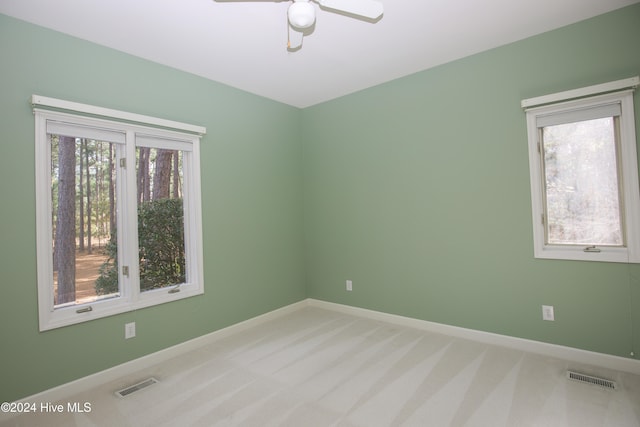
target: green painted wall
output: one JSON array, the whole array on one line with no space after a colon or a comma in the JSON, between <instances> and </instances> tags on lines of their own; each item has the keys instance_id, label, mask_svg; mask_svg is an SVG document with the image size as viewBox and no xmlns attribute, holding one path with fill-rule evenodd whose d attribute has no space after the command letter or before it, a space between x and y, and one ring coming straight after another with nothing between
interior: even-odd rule
<instances>
[{"instance_id":1,"label":"green painted wall","mask_svg":"<svg viewBox=\"0 0 640 427\"><path fill-rule=\"evenodd\" d=\"M1 217L0 264L3 274L0 303L0 402L20 398L153 352L308 297L368 308L417 318L623 356L640 352L640 266L533 259L525 120L518 103L522 98L639 75L640 4L593 19L448 64L316 106L300 110L143 60L0 15L0 172ZM36 286L33 118L28 101L33 93L202 125L209 130L202 143L203 222L206 295L42 333L38 332ZM556 306L556 323L541 321L541 304ZM138 337L124 341L124 323L136 320ZM345 292L345 279L354 280L354 292Z\"/></svg>"},{"instance_id":2,"label":"green painted wall","mask_svg":"<svg viewBox=\"0 0 640 427\"><path fill-rule=\"evenodd\" d=\"M303 268L301 147L299 143L300 110L121 53L0 15L0 141L3 151L0 157L0 192L1 208L0 268L2 272L0 306L0 402L20 398L190 339L303 299L305 295ZM28 102L32 93L206 126L208 131L201 144L203 237L205 292L203 296L42 333L38 332L36 281L34 161L34 119ZM124 341L124 323L137 321L137 338Z\"/></svg>"},{"instance_id":3,"label":"green painted wall","mask_svg":"<svg viewBox=\"0 0 640 427\"><path fill-rule=\"evenodd\" d=\"M533 259L533 249L526 125L520 99L640 75L640 4L606 15L459 60L304 110L304 218L307 289L309 297L443 323L628 357L632 351L640 353L640 266ZM541 321L541 304L555 305L556 322ZM345 292L345 279L353 279L353 292ZM636 112L640 103L640 97L636 94Z\"/></svg>"}]
</instances>

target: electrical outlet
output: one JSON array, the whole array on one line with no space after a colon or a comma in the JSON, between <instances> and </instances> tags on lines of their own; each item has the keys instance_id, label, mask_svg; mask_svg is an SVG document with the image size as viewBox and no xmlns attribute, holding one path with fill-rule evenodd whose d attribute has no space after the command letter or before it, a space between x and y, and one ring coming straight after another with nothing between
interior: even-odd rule
<instances>
[{"instance_id":1,"label":"electrical outlet","mask_svg":"<svg viewBox=\"0 0 640 427\"><path fill-rule=\"evenodd\" d=\"M347 280L346 283L346 290L348 291L352 291L352 282L351 280Z\"/></svg>"},{"instance_id":2,"label":"electrical outlet","mask_svg":"<svg viewBox=\"0 0 640 427\"><path fill-rule=\"evenodd\" d=\"M125 324L125 339L135 338L136 334L136 326L135 322L133 322Z\"/></svg>"},{"instance_id":3,"label":"electrical outlet","mask_svg":"<svg viewBox=\"0 0 640 427\"><path fill-rule=\"evenodd\" d=\"M542 316L543 320L550 321L554 321L554 308L553 306L543 305L542 308Z\"/></svg>"}]
</instances>

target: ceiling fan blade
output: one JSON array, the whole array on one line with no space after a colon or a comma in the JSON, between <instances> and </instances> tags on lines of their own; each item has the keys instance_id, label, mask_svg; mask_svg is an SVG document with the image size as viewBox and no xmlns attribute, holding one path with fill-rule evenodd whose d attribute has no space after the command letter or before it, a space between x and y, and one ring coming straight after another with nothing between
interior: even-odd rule
<instances>
[{"instance_id":1,"label":"ceiling fan blade","mask_svg":"<svg viewBox=\"0 0 640 427\"><path fill-rule=\"evenodd\" d=\"M288 39L287 50L294 51L300 49L302 45L304 33L300 30L298 30L290 24L288 24Z\"/></svg>"},{"instance_id":2,"label":"ceiling fan blade","mask_svg":"<svg viewBox=\"0 0 640 427\"><path fill-rule=\"evenodd\" d=\"M339 11L372 19L378 19L383 13L383 3L377 0L318 0L318 2L322 7Z\"/></svg>"},{"instance_id":3,"label":"ceiling fan blade","mask_svg":"<svg viewBox=\"0 0 640 427\"><path fill-rule=\"evenodd\" d=\"M279 3L285 1L290 1L288 0L212 0L219 3L232 3L251 2L266 2Z\"/></svg>"}]
</instances>

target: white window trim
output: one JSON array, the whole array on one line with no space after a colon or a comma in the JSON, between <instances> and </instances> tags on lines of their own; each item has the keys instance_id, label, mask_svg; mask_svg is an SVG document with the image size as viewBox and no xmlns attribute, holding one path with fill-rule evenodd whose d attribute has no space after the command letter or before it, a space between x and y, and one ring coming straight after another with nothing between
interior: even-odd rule
<instances>
[{"instance_id":1,"label":"white window trim","mask_svg":"<svg viewBox=\"0 0 640 427\"><path fill-rule=\"evenodd\" d=\"M108 118L114 120L121 120L134 123L140 123L144 125L189 132L200 135L206 134L206 128L201 126L193 125L175 121L163 119L145 115L117 110L64 100L57 99L34 94L31 99L31 103L34 108L38 108L53 109L61 111L77 112L83 115L88 115Z\"/></svg>"},{"instance_id":2,"label":"white window trim","mask_svg":"<svg viewBox=\"0 0 640 427\"><path fill-rule=\"evenodd\" d=\"M40 331L44 331L195 296L204 294L203 271L200 168L199 159L200 134L206 133L206 128L166 121L159 119L150 121L150 125L171 124L171 127L198 131L198 135L153 127L38 108L34 108L35 128L36 219L38 300L39 323ZM150 137L180 141L180 148L189 153L189 173L185 173L185 217L185 255L189 264L187 282L179 286L179 291L170 293L168 288L140 292L138 283L137 238L131 239L128 245L120 245L118 265L129 265L130 273L127 279L119 272L121 284L120 297L54 309L53 286L53 265L51 253L52 242L51 229L51 182L50 171L51 151L47 136L47 124L49 120L76 125L84 125L122 132L129 141L134 141L121 147L125 157L135 160L136 134L143 139ZM135 191L126 191L124 183L118 180L116 185L120 186L120 197L127 198L128 213L118 210L119 221L118 242L124 242L120 235L125 232L130 236L137 236L137 228L136 213L137 205ZM74 112L89 114L95 113L95 107L74 103ZM135 167L127 167L125 172L129 182L135 182ZM130 113L120 112L113 117L124 120ZM147 116L133 115L138 123ZM91 306L91 310L78 313L77 310ZM102 114L114 110L101 110ZM83 110L82 106L90 107Z\"/></svg>"},{"instance_id":3,"label":"white window trim","mask_svg":"<svg viewBox=\"0 0 640 427\"><path fill-rule=\"evenodd\" d=\"M527 127L533 226L534 254L535 258L630 263L640 263L640 193L638 181L638 167L637 163L635 123L633 101L633 90L629 89L611 93L598 95L526 109ZM620 122L620 150L623 203L625 223L626 247L616 247L598 246L597 251L585 251L584 245L580 246L545 244L545 237L543 189L542 159L539 150L539 133L537 119L542 116L600 105L619 102L621 109ZM558 96L553 94L548 96L523 100L521 105L535 105L535 100L541 99L558 101ZM566 95L593 95L588 90L604 86L599 85L567 92ZM637 82L637 78L626 80L631 83Z\"/></svg>"}]
</instances>

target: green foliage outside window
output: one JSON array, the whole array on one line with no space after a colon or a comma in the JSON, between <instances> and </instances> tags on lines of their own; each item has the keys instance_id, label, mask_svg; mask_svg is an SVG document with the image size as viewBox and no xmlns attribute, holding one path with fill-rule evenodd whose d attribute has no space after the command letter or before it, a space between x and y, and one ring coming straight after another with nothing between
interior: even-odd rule
<instances>
[{"instance_id":1,"label":"green foliage outside window","mask_svg":"<svg viewBox=\"0 0 640 427\"><path fill-rule=\"evenodd\" d=\"M186 282L184 238L183 202L181 198L168 198L139 203L138 208L139 263L140 273L140 290L145 291L180 284ZM109 259L100 267L100 275L95 283L95 287L97 295L106 295L118 292L118 274L116 233L114 233L106 249Z\"/></svg>"}]
</instances>

